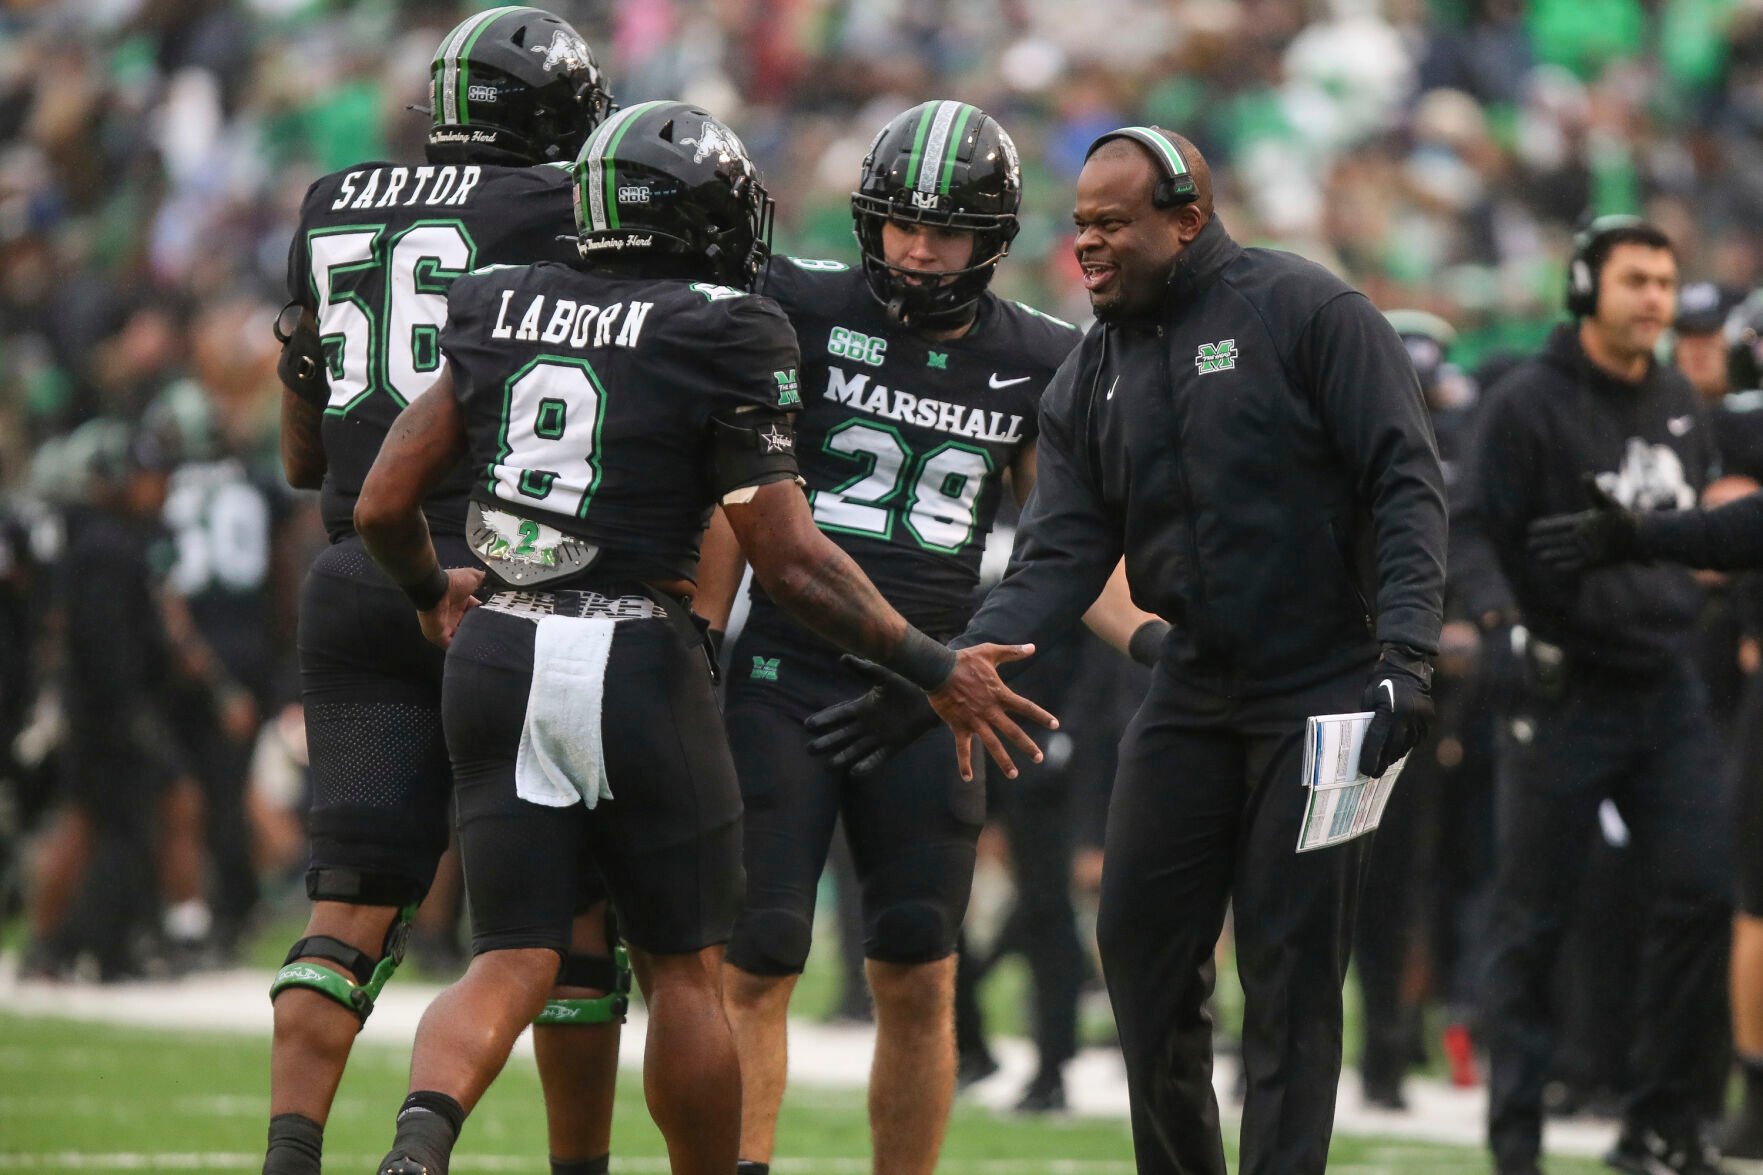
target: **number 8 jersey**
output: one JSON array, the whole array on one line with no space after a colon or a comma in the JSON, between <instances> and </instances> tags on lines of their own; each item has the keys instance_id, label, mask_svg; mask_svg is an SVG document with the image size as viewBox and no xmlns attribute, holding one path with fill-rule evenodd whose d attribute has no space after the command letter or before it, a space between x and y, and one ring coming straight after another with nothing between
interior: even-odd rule
<instances>
[{"instance_id":1,"label":"number 8 jersey","mask_svg":"<svg viewBox=\"0 0 1763 1175\"><path fill-rule=\"evenodd\" d=\"M713 503L731 492L796 475L789 414L796 404L797 339L774 301L725 286L684 280L623 276L548 262L530 267L495 267L455 282L442 341L464 417L471 479L467 539L497 583L550 590L635 579L695 579L701 532Z\"/></svg>"},{"instance_id":2,"label":"number 8 jersey","mask_svg":"<svg viewBox=\"0 0 1763 1175\"><path fill-rule=\"evenodd\" d=\"M322 519L333 541L351 533L355 500L386 433L403 406L427 389L440 370L439 333L446 319L446 291L457 276L492 263L522 264L576 257L570 172L562 166L420 165L369 163L327 175L309 187L289 256L289 295L316 315L328 365L329 400L323 418L323 441L328 464L321 495ZM435 533L461 535L469 481L463 468L425 501L425 513Z\"/></svg>"}]
</instances>

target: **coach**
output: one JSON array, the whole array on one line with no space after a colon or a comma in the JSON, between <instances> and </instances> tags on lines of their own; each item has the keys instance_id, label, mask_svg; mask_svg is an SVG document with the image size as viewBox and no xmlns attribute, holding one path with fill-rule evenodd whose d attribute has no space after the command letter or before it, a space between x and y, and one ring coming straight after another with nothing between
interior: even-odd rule
<instances>
[{"instance_id":1,"label":"coach","mask_svg":"<svg viewBox=\"0 0 1763 1175\"><path fill-rule=\"evenodd\" d=\"M1213 947L1233 901L1239 970L1245 992L1244 1059L1248 1075L1240 1169L1247 1175L1296 1175L1324 1171L1341 1059L1341 1000L1363 841L1297 856L1303 721L1309 715L1376 709L1361 766L1378 772L1410 747L1431 711L1428 679L1441 621L1446 521L1439 462L1418 382L1404 346L1367 299L1316 265L1280 252L1239 247L1214 217L1208 166L1188 141L1157 128L1126 127L1093 143L1077 186L1075 249L1098 325L1060 368L1042 401L1039 482L1025 509L1009 571L955 645L1046 638L1069 629L1097 596L1123 553L1135 603L1155 614L1132 644L1164 629L1148 696L1124 736L1106 838L1099 939L1127 1066L1139 1172L1221 1175L1226 1171L1211 1078Z\"/></svg>"}]
</instances>

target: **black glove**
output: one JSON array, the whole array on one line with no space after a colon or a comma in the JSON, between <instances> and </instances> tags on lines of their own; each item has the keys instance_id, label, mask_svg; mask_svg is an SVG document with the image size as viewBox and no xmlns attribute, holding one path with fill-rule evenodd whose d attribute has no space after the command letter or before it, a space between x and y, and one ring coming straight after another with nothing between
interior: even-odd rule
<instances>
[{"instance_id":1,"label":"black glove","mask_svg":"<svg viewBox=\"0 0 1763 1175\"><path fill-rule=\"evenodd\" d=\"M1587 474L1583 480L1592 509L1578 513L1547 516L1533 520L1528 526L1527 545L1529 556L1535 561L1555 570L1571 572L1627 561L1634 550L1638 525L1637 516L1597 485L1594 475Z\"/></svg>"},{"instance_id":2,"label":"black glove","mask_svg":"<svg viewBox=\"0 0 1763 1175\"><path fill-rule=\"evenodd\" d=\"M804 722L812 737L808 745L811 753L827 757L833 767L847 769L851 775L860 777L872 773L897 751L911 743L941 722L924 691L899 675L871 661L847 654L840 661L874 683L866 693L815 713Z\"/></svg>"},{"instance_id":3,"label":"black glove","mask_svg":"<svg viewBox=\"0 0 1763 1175\"><path fill-rule=\"evenodd\" d=\"M1363 742L1358 766L1361 774L1374 777L1383 774L1393 763L1407 754L1424 734L1435 711L1430 693L1431 667L1425 654L1401 645L1387 644L1362 697L1361 707L1374 713Z\"/></svg>"}]
</instances>

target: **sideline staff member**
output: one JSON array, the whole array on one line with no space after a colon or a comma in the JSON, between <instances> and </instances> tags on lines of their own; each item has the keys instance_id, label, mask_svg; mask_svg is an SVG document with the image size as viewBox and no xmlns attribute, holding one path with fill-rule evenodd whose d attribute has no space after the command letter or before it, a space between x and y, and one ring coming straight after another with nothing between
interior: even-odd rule
<instances>
[{"instance_id":1,"label":"sideline staff member","mask_svg":"<svg viewBox=\"0 0 1763 1175\"><path fill-rule=\"evenodd\" d=\"M1677 273L1670 241L1660 230L1631 216L1594 221L1575 242L1567 307L1576 320L1556 327L1540 355L1509 372L1488 394L1463 522L1465 541L1493 551L1488 573L1463 585L1471 614L1523 619L1532 722L1503 749L1497 785L1499 852L1489 949L1486 1022L1490 1060L1489 1144L1500 1175L1536 1175L1544 1089L1556 1035L1547 992L1565 921L1595 833L1599 803L1612 797L1628 823L1650 904L1634 1030L1633 1065L1638 1083L1625 1100L1622 1134L1605 1162L1638 1175L1714 1175L1719 1163L1702 1139L1695 1094L1707 1057L1723 1046L1723 959L1730 881L1717 737L1705 685L1684 652L1704 600L1690 573L1678 566L1631 566L1578 574L1559 571L1526 556L1526 524L1580 503L1586 477L1631 510L1676 511L1693 506L1716 454L1694 389L1680 373L1653 360L1654 344L1672 315ZM1483 649L1502 645L1506 629Z\"/></svg>"},{"instance_id":2,"label":"sideline staff member","mask_svg":"<svg viewBox=\"0 0 1763 1175\"><path fill-rule=\"evenodd\" d=\"M1304 718L1365 708L1378 711L1362 763L1378 771L1409 749L1430 714L1429 681L1441 623L1446 520L1440 468L1423 398L1404 344L1364 297L1316 265L1284 253L1238 246L1214 217L1209 169L1191 143L1158 128L1126 127L1096 140L1077 184L1075 249L1099 324L1060 369L1042 402L1038 484L1026 507L1008 574L955 645L1067 631L1092 603L1123 552L1134 599L1170 622L1147 697L1122 742L1106 840L1098 938L1126 1061L1139 1172L1222 1175L1226 1170L1211 1079L1213 952L1227 906L1234 901L1239 970L1246 996L1243 1052L1248 1080L1240 1149L1243 1175L1307 1175L1325 1170L1341 1057L1341 997L1364 842L1295 855L1304 797L1299 781ZM908 696L887 685L841 711L846 724L879 728Z\"/></svg>"}]
</instances>

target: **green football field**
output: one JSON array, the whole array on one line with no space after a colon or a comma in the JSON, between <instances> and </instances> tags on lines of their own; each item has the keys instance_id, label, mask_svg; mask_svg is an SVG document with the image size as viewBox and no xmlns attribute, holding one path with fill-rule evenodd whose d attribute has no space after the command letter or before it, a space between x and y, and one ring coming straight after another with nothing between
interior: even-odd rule
<instances>
[{"instance_id":1,"label":"green football field","mask_svg":"<svg viewBox=\"0 0 1763 1175\"><path fill-rule=\"evenodd\" d=\"M268 1039L242 1034L199 1034L121 1028L0 1014L0 1172L258 1171L267 1113ZM1130 1175L1130 1143L1124 1122L1104 1119L1026 1119L958 1105L939 1170L950 1175ZM542 1102L530 1059L517 1055L467 1124L453 1167L454 1171L546 1174ZM392 1117L402 1098L408 1054L405 1048L363 1047L356 1051L326 1133L326 1170L368 1175L390 1141ZM859 1090L792 1087L780 1125L778 1175L862 1175L869 1171L867 1129ZM1487 1158L1478 1150L1337 1135L1330 1170L1339 1172L1444 1175L1487 1172ZM664 1148L644 1109L637 1074L626 1072L620 1085L613 1172L665 1172ZM1551 1175L1585 1175L1603 1169L1591 1160L1552 1160Z\"/></svg>"}]
</instances>

